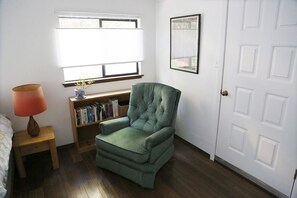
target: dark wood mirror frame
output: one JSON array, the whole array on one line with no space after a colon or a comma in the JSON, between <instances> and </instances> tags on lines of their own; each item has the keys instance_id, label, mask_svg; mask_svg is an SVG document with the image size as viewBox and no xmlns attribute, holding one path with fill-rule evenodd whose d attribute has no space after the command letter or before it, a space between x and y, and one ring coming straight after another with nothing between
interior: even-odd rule
<instances>
[{"instance_id":1,"label":"dark wood mirror frame","mask_svg":"<svg viewBox=\"0 0 297 198\"><path fill-rule=\"evenodd\" d=\"M173 69L192 73L199 74L199 63L200 41L200 32L201 14L182 16L170 18L170 68Z\"/></svg>"}]
</instances>

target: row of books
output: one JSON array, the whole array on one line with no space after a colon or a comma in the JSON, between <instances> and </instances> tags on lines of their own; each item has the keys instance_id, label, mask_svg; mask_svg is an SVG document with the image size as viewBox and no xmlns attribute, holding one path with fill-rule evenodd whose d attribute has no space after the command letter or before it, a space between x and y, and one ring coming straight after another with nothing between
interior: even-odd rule
<instances>
[{"instance_id":1,"label":"row of books","mask_svg":"<svg viewBox=\"0 0 297 198\"><path fill-rule=\"evenodd\" d=\"M81 125L94 122L101 121L108 118L113 117L118 117L119 115L118 103L118 99L112 99L108 101L110 102L103 103L95 102L89 105L81 107L75 108L74 111L75 121L77 125Z\"/></svg>"}]
</instances>

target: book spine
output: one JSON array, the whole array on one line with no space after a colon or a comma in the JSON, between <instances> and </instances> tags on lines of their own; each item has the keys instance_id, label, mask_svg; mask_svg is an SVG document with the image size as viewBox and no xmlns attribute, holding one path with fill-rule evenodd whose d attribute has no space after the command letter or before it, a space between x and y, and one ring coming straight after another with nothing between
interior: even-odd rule
<instances>
[{"instance_id":1,"label":"book spine","mask_svg":"<svg viewBox=\"0 0 297 198\"><path fill-rule=\"evenodd\" d=\"M102 120L106 118L107 118L106 107L106 103L103 103L102 106L102 110L101 108L102 114Z\"/></svg>"},{"instance_id":2,"label":"book spine","mask_svg":"<svg viewBox=\"0 0 297 198\"><path fill-rule=\"evenodd\" d=\"M98 118L101 122L103 120L102 113L102 104L98 103L97 104L97 112Z\"/></svg>"},{"instance_id":3,"label":"book spine","mask_svg":"<svg viewBox=\"0 0 297 198\"><path fill-rule=\"evenodd\" d=\"M92 111L94 119L94 122L97 122L98 120L97 110L97 106L95 104L93 105L92 106Z\"/></svg>"},{"instance_id":4,"label":"book spine","mask_svg":"<svg viewBox=\"0 0 297 198\"><path fill-rule=\"evenodd\" d=\"M83 109L81 106L79 109L80 119L81 117L80 124L84 124L85 120L84 122L84 114Z\"/></svg>"},{"instance_id":5,"label":"book spine","mask_svg":"<svg viewBox=\"0 0 297 198\"><path fill-rule=\"evenodd\" d=\"M113 117L113 114L112 103L108 103L107 106L108 104L108 117Z\"/></svg>"},{"instance_id":6,"label":"book spine","mask_svg":"<svg viewBox=\"0 0 297 198\"><path fill-rule=\"evenodd\" d=\"M88 122L88 118L87 109L85 106L83 109L84 123L85 124L89 123Z\"/></svg>"},{"instance_id":7,"label":"book spine","mask_svg":"<svg viewBox=\"0 0 297 198\"><path fill-rule=\"evenodd\" d=\"M81 118L80 109L78 108L76 109L74 110L76 110L75 114L76 114L77 121L76 124L79 125L81 124Z\"/></svg>"},{"instance_id":8,"label":"book spine","mask_svg":"<svg viewBox=\"0 0 297 198\"><path fill-rule=\"evenodd\" d=\"M86 107L87 109L88 123L94 122L93 121L92 109L91 106L88 106Z\"/></svg>"},{"instance_id":9,"label":"book spine","mask_svg":"<svg viewBox=\"0 0 297 198\"><path fill-rule=\"evenodd\" d=\"M118 109L118 99L111 99L110 102L112 105L112 117L118 117L119 116Z\"/></svg>"},{"instance_id":10,"label":"book spine","mask_svg":"<svg viewBox=\"0 0 297 198\"><path fill-rule=\"evenodd\" d=\"M114 102L114 108L115 114L114 112L116 118L117 117L119 116L118 103L118 99L115 99Z\"/></svg>"},{"instance_id":11,"label":"book spine","mask_svg":"<svg viewBox=\"0 0 297 198\"><path fill-rule=\"evenodd\" d=\"M74 110L73 114L74 112L75 124L78 125L77 113L76 109L72 109Z\"/></svg>"}]
</instances>

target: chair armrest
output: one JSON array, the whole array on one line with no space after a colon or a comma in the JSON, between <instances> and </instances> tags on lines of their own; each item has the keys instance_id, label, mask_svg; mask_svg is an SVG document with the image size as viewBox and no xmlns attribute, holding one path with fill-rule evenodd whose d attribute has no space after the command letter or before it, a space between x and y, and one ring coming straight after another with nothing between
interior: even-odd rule
<instances>
[{"instance_id":1,"label":"chair armrest","mask_svg":"<svg viewBox=\"0 0 297 198\"><path fill-rule=\"evenodd\" d=\"M159 144L167 139L172 135L174 134L175 130L173 127L165 127L149 136L145 139L145 148L149 150L153 147Z\"/></svg>"},{"instance_id":2,"label":"chair armrest","mask_svg":"<svg viewBox=\"0 0 297 198\"><path fill-rule=\"evenodd\" d=\"M129 126L129 122L130 124L128 117L126 116L127 117L118 118L106 121L101 122L99 125L100 129L103 135L104 134L109 134L121 129Z\"/></svg>"}]
</instances>

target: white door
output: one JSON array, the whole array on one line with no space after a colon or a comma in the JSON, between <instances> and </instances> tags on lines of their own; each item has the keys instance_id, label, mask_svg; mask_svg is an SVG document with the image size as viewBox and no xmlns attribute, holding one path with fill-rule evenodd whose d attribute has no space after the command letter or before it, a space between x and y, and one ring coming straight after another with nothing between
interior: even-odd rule
<instances>
[{"instance_id":1,"label":"white door","mask_svg":"<svg viewBox=\"0 0 297 198\"><path fill-rule=\"evenodd\" d=\"M223 90L228 90L228 96L222 96L216 155L226 161L267 184L285 195L289 196L292 187L294 174L297 167L297 0L229 0L227 26L227 34L223 83Z\"/></svg>"}]
</instances>

